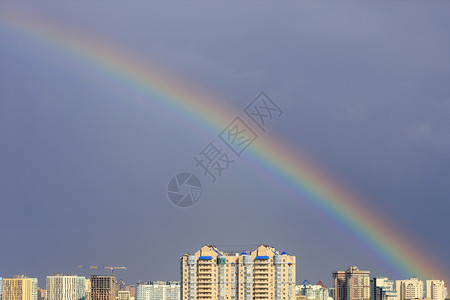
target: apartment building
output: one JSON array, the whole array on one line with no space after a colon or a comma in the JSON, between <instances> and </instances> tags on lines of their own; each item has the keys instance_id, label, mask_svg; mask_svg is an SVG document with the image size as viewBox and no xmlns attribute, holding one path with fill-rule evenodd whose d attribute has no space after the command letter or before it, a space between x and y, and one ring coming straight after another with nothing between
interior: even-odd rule
<instances>
[{"instance_id":1,"label":"apartment building","mask_svg":"<svg viewBox=\"0 0 450 300\"><path fill-rule=\"evenodd\" d=\"M180 300L180 282L176 281L149 281L151 282L139 283L136 287L136 300Z\"/></svg>"},{"instance_id":2,"label":"apartment building","mask_svg":"<svg viewBox=\"0 0 450 300\"><path fill-rule=\"evenodd\" d=\"M426 280L426 298L433 300L445 300L447 297L447 289L443 280Z\"/></svg>"},{"instance_id":3,"label":"apartment building","mask_svg":"<svg viewBox=\"0 0 450 300\"><path fill-rule=\"evenodd\" d=\"M29 278L23 275L17 275L12 278L3 278L2 283L2 300L37 300L38 292L38 278Z\"/></svg>"},{"instance_id":4,"label":"apartment building","mask_svg":"<svg viewBox=\"0 0 450 300\"><path fill-rule=\"evenodd\" d=\"M410 278L406 280L396 280L396 284L395 285L397 292L398 296L398 300L421 299L423 298L423 294L424 288L423 281L418 279L419 278Z\"/></svg>"},{"instance_id":5,"label":"apartment building","mask_svg":"<svg viewBox=\"0 0 450 300\"><path fill-rule=\"evenodd\" d=\"M46 300L85 300L85 277L75 275L53 274L51 276L47 276L46 281Z\"/></svg>"},{"instance_id":6,"label":"apartment building","mask_svg":"<svg viewBox=\"0 0 450 300\"><path fill-rule=\"evenodd\" d=\"M229 253L221 251L212 245L206 245L194 254L184 254L180 260L181 284L181 299L186 300L254 300L258 299L291 300L295 298L295 279L296 267L295 256L289 255L285 252L280 253L274 248L268 245L261 245L254 251L247 253L246 251Z\"/></svg>"},{"instance_id":7,"label":"apartment building","mask_svg":"<svg viewBox=\"0 0 450 300\"><path fill-rule=\"evenodd\" d=\"M397 293L395 289L394 282L393 280L389 280L388 278L384 277L375 277L377 278L373 278L370 282L371 298L373 300L397 300Z\"/></svg>"},{"instance_id":8,"label":"apartment building","mask_svg":"<svg viewBox=\"0 0 450 300\"><path fill-rule=\"evenodd\" d=\"M115 300L115 281L116 281L114 276L102 275L90 275L91 291L91 300Z\"/></svg>"},{"instance_id":9,"label":"apartment building","mask_svg":"<svg viewBox=\"0 0 450 300\"><path fill-rule=\"evenodd\" d=\"M345 271L333 271L333 278L334 300L370 300L370 271L363 271L359 270L356 266L351 266Z\"/></svg>"}]
</instances>

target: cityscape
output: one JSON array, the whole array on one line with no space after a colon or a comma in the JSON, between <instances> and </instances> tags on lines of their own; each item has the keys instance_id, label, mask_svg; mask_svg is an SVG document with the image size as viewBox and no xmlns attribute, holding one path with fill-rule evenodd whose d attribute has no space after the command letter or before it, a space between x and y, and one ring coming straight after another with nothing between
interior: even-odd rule
<instances>
[{"instance_id":1,"label":"cityscape","mask_svg":"<svg viewBox=\"0 0 450 300\"><path fill-rule=\"evenodd\" d=\"M0 300L450 300L450 225L450 1L404 0L300 0L296 1L260 0L113 0L0 0Z\"/></svg>"},{"instance_id":2,"label":"cityscape","mask_svg":"<svg viewBox=\"0 0 450 300\"><path fill-rule=\"evenodd\" d=\"M361 270L356 266L349 266L347 270L332 271L332 286L328 287L321 281L314 284L305 279L300 280L296 279L296 256L280 251L269 245L262 244L254 250L247 252L225 252L213 245L206 244L193 254L187 253L180 258L180 279L172 281L142 281L129 285L121 280L116 280L115 270L126 270L126 267L111 267L85 266L85 268L111 270L112 275L92 275L88 277L55 273L46 277L45 289L38 282L38 278L29 278L24 275L16 275L11 278L0 278L0 300L7 300L264 300L436 300L447 300L448 292L444 280L411 278L403 279L390 279L386 277L371 277L370 270Z\"/></svg>"}]
</instances>

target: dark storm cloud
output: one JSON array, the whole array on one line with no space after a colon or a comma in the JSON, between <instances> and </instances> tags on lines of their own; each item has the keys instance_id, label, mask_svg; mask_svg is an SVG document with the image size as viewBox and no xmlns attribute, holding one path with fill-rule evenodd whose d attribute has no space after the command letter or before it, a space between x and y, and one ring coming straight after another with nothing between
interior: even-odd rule
<instances>
[{"instance_id":1,"label":"dark storm cloud","mask_svg":"<svg viewBox=\"0 0 450 300\"><path fill-rule=\"evenodd\" d=\"M448 8L444 3L404 2L328 2L188 3L177 2L167 3L44 2L37 4L1 4L27 10L127 48L145 63L154 60L203 89L234 107L237 113L262 90L267 91L286 112L267 133L277 135L294 149L307 153L332 176L356 192L384 218L391 220L413 240L426 244L431 255L447 267L450 263L446 255L450 246L445 236L450 155L449 43ZM129 268L120 275L130 284L139 280L178 279L178 257L188 251L194 251L205 243L232 245L268 243L298 256L298 278L330 282L331 270L356 264L379 275L394 275L371 260L372 256L347 247L352 240L338 229L331 228L320 212L287 194L250 168L245 157L218 183L208 185L200 203L190 210L177 210L166 200L165 189L168 181L176 172L195 169L192 157L213 138L191 133L182 125L188 118L175 122L136 105L129 98L139 97L144 101L155 101L151 97L108 78L93 82L59 68L57 61L67 59L62 52L55 54L54 63L36 59L46 48L24 40L20 53L11 51L2 56L1 87L1 135L6 146L2 146L1 195L3 211L1 234L10 246L2 250L11 260L1 262L1 274L27 273L43 280L45 275L58 271L74 273L78 264L125 265ZM29 258L24 259L25 249L35 249ZM5 34L4 43L12 37Z\"/></svg>"}]
</instances>

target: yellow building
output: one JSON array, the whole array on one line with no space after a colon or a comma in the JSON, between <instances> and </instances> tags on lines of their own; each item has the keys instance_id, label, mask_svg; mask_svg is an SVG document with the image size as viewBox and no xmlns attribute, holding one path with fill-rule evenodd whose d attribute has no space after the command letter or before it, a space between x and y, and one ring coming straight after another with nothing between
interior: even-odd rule
<instances>
[{"instance_id":1,"label":"yellow building","mask_svg":"<svg viewBox=\"0 0 450 300\"><path fill-rule=\"evenodd\" d=\"M296 270L295 257L284 252L280 253L268 245L262 245L250 253L225 253L211 245L205 245L193 255L187 254L183 255L180 260L181 274L181 300L204 300L208 299L221 300L294 300L295 294L295 276Z\"/></svg>"},{"instance_id":2,"label":"yellow building","mask_svg":"<svg viewBox=\"0 0 450 300\"><path fill-rule=\"evenodd\" d=\"M423 281L418 279L419 278L409 278L411 279L403 280L397 280L396 282L397 298L399 300L416 299L422 299L424 295L423 294L424 289L423 288Z\"/></svg>"},{"instance_id":3,"label":"yellow building","mask_svg":"<svg viewBox=\"0 0 450 300\"><path fill-rule=\"evenodd\" d=\"M435 300L445 300L447 296L447 289L446 289L444 281L440 280L426 280L426 298L432 299Z\"/></svg>"},{"instance_id":4,"label":"yellow building","mask_svg":"<svg viewBox=\"0 0 450 300\"><path fill-rule=\"evenodd\" d=\"M37 278L28 278L24 276L16 276L13 278L3 278L3 285L2 300L37 300L38 290L38 282Z\"/></svg>"}]
</instances>

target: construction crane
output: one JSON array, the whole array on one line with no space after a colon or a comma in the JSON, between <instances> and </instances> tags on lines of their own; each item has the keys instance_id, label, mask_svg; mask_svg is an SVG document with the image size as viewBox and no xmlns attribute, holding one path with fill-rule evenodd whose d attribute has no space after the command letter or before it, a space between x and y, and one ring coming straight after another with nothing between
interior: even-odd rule
<instances>
[{"instance_id":1,"label":"construction crane","mask_svg":"<svg viewBox=\"0 0 450 300\"><path fill-rule=\"evenodd\" d=\"M114 270L125 270L128 268L124 267L119 267L113 266L115 267L109 266L87 266L79 265L78 268L83 268L83 269L87 268L92 269L102 269L111 270L112 274L112 276L115 276Z\"/></svg>"}]
</instances>

